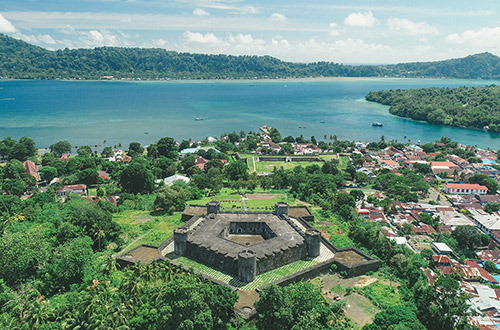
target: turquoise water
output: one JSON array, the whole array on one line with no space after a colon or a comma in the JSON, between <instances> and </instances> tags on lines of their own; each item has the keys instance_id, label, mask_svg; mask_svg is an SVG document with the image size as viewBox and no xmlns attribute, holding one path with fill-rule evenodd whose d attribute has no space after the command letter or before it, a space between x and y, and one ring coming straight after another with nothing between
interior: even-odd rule
<instances>
[{"instance_id":1,"label":"turquoise water","mask_svg":"<svg viewBox=\"0 0 500 330\"><path fill-rule=\"evenodd\" d=\"M325 135L335 135L340 139L369 141L378 140L382 134L386 139L406 140L426 142L446 136L463 143L496 149L500 149L500 135L477 130L439 126L397 117L388 113L388 106L367 102L363 98L369 91L394 88L410 88L440 86L448 87L499 84L500 81L367 78L340 78L332 79L249 81L180 81L158 82L70 81L0 81L0 138L7 136L17 138L27 135L35 140L38 147L45 147L60 140L68 140L74 145L102 145L105 139L110 146L120 143L127 146L132 141L149 144L165 136L171 136L178 140L191 138L200 139L209 136L219 136L222 132L257 131L260 126L267 125L277 127L283 135L297 136L301 134L308 138L313 135L320 141ZM372 127L372 121L382 122L384 127Z\"/></svg>"}]
</instances>

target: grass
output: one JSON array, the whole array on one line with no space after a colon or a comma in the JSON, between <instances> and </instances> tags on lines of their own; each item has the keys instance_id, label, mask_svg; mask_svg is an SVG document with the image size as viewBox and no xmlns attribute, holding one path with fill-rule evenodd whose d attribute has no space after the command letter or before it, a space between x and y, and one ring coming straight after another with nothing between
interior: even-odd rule
<instances>
[{"instance_id":1,"label":"grass","mask_svg":"<svg viewBox=\"0 0 500 330\"><path fill-rule=\"evenodd\" d=\"M243 203L242 205L241 197L236 190L228 188L222 188L220 192L215 195L215 199L221 202L221 210L243 210ZM204 205L212 200L212 197L206 196L201 199L188 201L187 204L191 204Z\"/></svg>"},{"instance_id":2,"label":"grass","mask_svg":"<svg viewBox=\"0 0 500 330\"><path fill-rule=\"evenodd\" d=\"M183 225L183 222L181 220L182 212L177 212L172 215L167 217L163 221L152 227L150 232L148 233L134 244L130 249L131 249L142 244L154 245L158 245L162 243L165 239L172 235L173 231L175 228Z\"/></svg>"},{"instance_id":3,"label":"grass","mask_svg":"<svg viewBox=\"0 0 500 330\"><path fill-rule=\"evenodd\" d=\"M348 162L349 164L349 158L345 156L340 156L339 162L339 166L337 166L341 169L346 169L347 167Z\"/></svg>"},{"instance_id":4,"label":"grass","mask_svg":"<svg viewBox=\"0 0 500 330\"><path fill-rule=\"evenodd\" d=\"M338 248L342 248L355 246L355 243L348 237L349 229L347 225L341 221L335 216L325 217L320 213L320 208L314 207L310 208L316 219L316 223L315 227L319 229L325 228L330 235L330 242L334 244ZM320 225L317 223L327 221L329 225Z\"/></svg>"},{"instance_id":5,"label":"grass","mask_svg":"<svg viewBox=\"0 0 500 330\"><path fill-rule=\"evenodd\" d=\"M383 309L400 304L401 302L401 297L396 286L391 286L383 284L378 281L362 289L363 294L373 302L377 306Z\"/></svg>"},{"instance_id":6,"label":"grass","mask_svg":"<svg viewBox=\"0 0 500 330\"><path fill-rule=\"evenodd\" d=\"M274 207L277 202L287 202L290 206L294 206L301 203L297 200L292 198L288 198L285 194L280 194L279 196L275 196L270 199L256 199L248 200L250 199L245 200L248 210L261 211L269 211L274 210Z\"/></svg>"},{"instance_id":7,"label":"grass","mask_svg":"<svg viewBox=\"0 0 500 330\"><path fill-rule=\"evenodd\" d=\"M337 286L332 287L330 291L335 292L340 295L341 295L345 294L346 290L346 289L339 284L335 285Z\"/></svg>"},{"instance_id":8,"label":"grass","mask_svg":"<svg viewBox=\"0 0 500 330\"><path fill-rule=\"evenodd\" d=\"M268 272L258 275L255 280L249 283L243 282L232 275L219 271L190 259L183 257L181 257L174 260L197 271L207 275L225 283L229 284L242 290L252 290L264 285L312 266L316 265L319 262L313 261L299 260Z\"/></svg>"},{"instance_id":9,"label":"grass","mask_svg":"<svg viewBox=\"0 0 500 330\"><path fill-rule=\"evenodd\" d=\"M319 158L323 160L328 160L328 161L330 160L337 159L337 155L335 154L331 154L327 155L319 155Z\"/></svg>"},{"instance_id":10,"label":"grass","mask_svg":"<svg viewBox=\"0 0 500 330\"><path fill-rule=\"evenodd\" d=\"M138 237L147 234L127 249L127 251L141 244L159 245L159 244L173 233L174 228L181 226L183 224L181 220L181 212L177 212L170 216L166 215L155 216L151 215L149 211L133 210L128 210L113 214L113 220L121 226L123 230L122 238L124 239L124 247Z\"/></svg>"},{"instance_id":11,"label":"grass","mask_svg":"<svg viewBox=\"0 0 500 330\"><path fill-rule=\"evenodd\" d=\"M305 167L310 165L317 164L320 166L322 165L322 162L312 162L306 161L302 162L289 162L289 163L282 161L260 161L255 163L256 167L256 172L258 173L269 172L267 173L273 172L274 167L278 168L283 167L284 170L292 169L300 165L300 166Z\"/></svg>"}]
</instances>

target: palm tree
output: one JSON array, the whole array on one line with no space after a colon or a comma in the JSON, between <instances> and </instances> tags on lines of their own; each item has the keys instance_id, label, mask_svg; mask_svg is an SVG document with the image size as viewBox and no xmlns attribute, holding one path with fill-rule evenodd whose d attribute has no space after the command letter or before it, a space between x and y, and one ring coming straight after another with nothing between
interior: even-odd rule
<instances>
[{"instance_id":1,"label":"palm tree","mask_svg":"<svg viewBox=\"0 0 500 330\"><path fill-rule=\"evenodd\" d=\"M101 240L105 238L105 233L102 229L98 229L97 233L96 237L97 235L98 245L98 250L101 250Z\"/></svg>"}]
</instances>

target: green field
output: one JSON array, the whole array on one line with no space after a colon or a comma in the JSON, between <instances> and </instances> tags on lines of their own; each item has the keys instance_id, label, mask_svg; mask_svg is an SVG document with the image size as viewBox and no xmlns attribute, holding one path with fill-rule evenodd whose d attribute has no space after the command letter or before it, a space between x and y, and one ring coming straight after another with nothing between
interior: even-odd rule
<instances>
[{"instance_id":1,"label":"green field","mask_svg":"<svg viewBox=\"0 0 500 330\"><path fill-rule=\"evenodd\" d=\"M243 210L243 205L241 200L241 196L236 190L228 188L223 188L220 192L215 195L215 199L221 202L221 210ZM210 201L212 201L212 197L206 196L201 199L188 201L187 204L204 205Z\"/></svg>"},{"instance_id":2,"label":"green field","mask_svg":"<svg viewBox=\"0 0 500 330\"><path fill-rule=\"evenodd\" d=\"M329 241L334 244L338 248L342 248L355 246L355 243L348 237L349 229L347 225L343 222L338 219L335 215L325 218L320 212L320 208L316 207L310 207L311 211L315 217L315 227L319 229L326 229L330 235Z\"/></svg>"},{"instance_id":3,"label":"green field","mask_svg":"<svg viewBox=\"0 0 500 330\"><path fill-rule=\"evenodd\" d=\"M258 173L262 173L266 172L268 173L273 172L274 167L278 168L283 167L283 169L287 170L288 169L292 169L300 165L300 166L305 167L310 165L317 164L321 167L323 163L318 161L319 162L311 162L307 161L301 162L289 162L289 163L282 161L260 161L255 163L256 167L256 172ZM251 169L253 168L253 164L250 162L249 164Z\"/></svg>"},{"instance_id":4,"label":"green field","mask_svg":"<svg viewBox=\"0 0 500 330\"><path fill-rule=\"evenodd\" d=\"M181 257L174 260L181 264L191 268L197 271L242 290L253 290L261 286L272 282L289 275L313 266L317 264L317 261L312 261L300 260L265 273L258 275L255 280L249 283L240 281L237 277L214 269L190 259L183 257Z\"/></svg>"},{"instance_id":5,"label":"green field","mask_svg":"<svg viewBox=\"0 0 500 330\"><path fill-rule=\"evenodd\" d=\"M158 245L172 234L173 229L182 225L181 218L181 212L177 212L172 215L167 215L155 216L151 215L149 211L127 210L113 215L113 220L121 226L123 231L122 236L125 246L129 244L142 235L145 235L126 249L129 250L141 244Z\"/></svg>"},{"instance_id":6,"label":"green field","mask_svg":"<svg viewBox=\"0 0 500 330\"><path fill-rule=\"evenodd\" d=\"M401 304L401 297L397 287L393 285L389 286L390 285L383 284L378 281L362 289L363 294L373 302L378 307L383 309L400 304Z\"/></svg>"},{"instance_id":7,"label":"green field","mask_svg":"<svg viewBox=\"0 0 500 330\"><path fill-rule=\"evenodd\" d=\"M336 154L330 154L328 155L319 155L319 157L321 160L325 160L325 161L329 160L338 159Z\"/></svg>"},{"instance_id":8,"label":"green field","mask_svg":"<svg viewBox=\"0 0 500 330\"><path fill-rule=\"evenodd\" d=\"M347 167L348 162L349 164L349 158L345 156L341 156L339 160L339 165L337 166L341 169L346 169Z\"/></svg>"}]
</instances>

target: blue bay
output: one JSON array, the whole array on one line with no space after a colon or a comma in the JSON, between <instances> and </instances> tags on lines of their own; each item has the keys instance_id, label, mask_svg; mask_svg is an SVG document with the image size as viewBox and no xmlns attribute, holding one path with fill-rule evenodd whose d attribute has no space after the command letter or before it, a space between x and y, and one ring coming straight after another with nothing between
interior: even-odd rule
<instances>
[{"instance_id":1,"label":"blue bay","mask_svg":"<svg viewBox=\"0 0 500 330\"><path fill-rule=\"evenodd\" d=\"M149 144L165 136L171 136L179 141L187 138L200 139L209 136L217 136L224 132L255 131L262 125L276 126L283 135L315 137L320 141L326 135L335 135L340 139L370 141L378 140L382 134L387 140L394 139L402 142L406 140L426 142L446 136L463 143L496 150L500 148L500 135L479 130L432 125L390 115L386 106L365 101L364 97L369 91L398 88L481 86L500 82L496 81L470 80L339 78L331 79L245 81L183 81L149 82L87 81L0 81L0 138L11 136L17 139L26 135L34 139L39 147L45 147L60 140L68 140L74 145L102 145L105 139L110 146L120 143L126 146L132 141ZM372 127L374 120L383 123L383 127Z\"/></svg>"}]
</instances>

